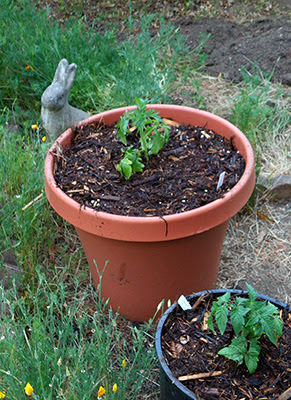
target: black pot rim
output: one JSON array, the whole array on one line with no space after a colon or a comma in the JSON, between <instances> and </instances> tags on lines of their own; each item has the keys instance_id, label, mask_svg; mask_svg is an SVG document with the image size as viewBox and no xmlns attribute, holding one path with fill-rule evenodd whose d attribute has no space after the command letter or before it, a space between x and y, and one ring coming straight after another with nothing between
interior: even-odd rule
<instances>
[{"instance_id":1,"label":"black pot rim","mask_svg":"<svg viewBox=\"0 0 291 400\"><path fill-rule=\"evenodd\" d=\"M163 355L161 344L162 338L162 332L164 325L170 314L176 307L178 303L174 303L171 307L167 309L159 320L156 332L155 341L156 352L158 356L158 360L161 367L174 385L185 395L194 400L198 400L195 396L193 392L183 385L173 374L167 364L165 359ZM214 294L221 295L225 293L230 290L232 294L241 295L246 295L249 293L247 291L234 289L215 289L211 290L206 290L194 293L190 295L186 296L187 300L191 300L196 297L199 297L204 294ZM265 295L258 294L258 298L269 301L278 307L282 309L289 308L291 312L291 305L284 303Z\"/></svg>"}]
</instances>

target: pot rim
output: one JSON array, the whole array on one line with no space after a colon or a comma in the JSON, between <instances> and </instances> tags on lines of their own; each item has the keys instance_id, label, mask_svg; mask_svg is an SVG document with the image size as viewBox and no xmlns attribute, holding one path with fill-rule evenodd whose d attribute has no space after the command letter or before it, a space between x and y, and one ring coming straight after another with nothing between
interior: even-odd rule
<instances>
[{"instance_id":1,"label":"pot rim","mask_svg":"<svg viewBox=\"0 0 291 400\"><path fill-rule=\"evenodd\" d=\"M245 170L238 183L222 197L198 208L175 214L161 216L143 216L139 217L118 215L83 207L77 202L65 194L57 185L53 175L56 145L57 141L62 146L70 144L74 129L69 128L61 135L55 141L48 152L45 161L45 188L48 199L54 209L65 219L77 227L98 235L114 239L119 239L117 232L122 226L127 225L127 231L122 240L147 241L171 240L184 237L203 232L230 219L247 201L251 195L255 184L255 164L253 150L248 140L240 130L225 119L208 112L185 106L150 104L147 108L153 108L160 112L161 116L171 118L185 125L189 124L203 126L209 123L209 128L222 135L222 134L210 126L217 123L220 129L230 133L227 137L234 136L234 141L238 141L241 147L240 151L245 160ZM129 106L106 111L92 116L85 120L78 123L77 126L91 123L97 120L108 119L117 121L126 110L136 109L136 106ZM191 224L187 227L185 223L190 218ZM63 206L59 206L59 200L65 202ZM180 232L177 236L177 227ZM90 217L94 222L89 222Z\"/></svg>"},{"instance_id":2,"label":"pot rim","mask_svg":"<svg viewBox=\"0 0 291 400\"><path fill-rule=\"evenodd\" d=\"M158 323L156 331L155 340L155 346L158 359L160 366L171 381L179 390L190 398L194 400L198 400L194 393L181 383L174 375L168 366L164 357L161 345L162 339L162 331L167 319L177 306L177 302L176 302L167 309L161 317ZM225 293L230 290L232 294L241 295L246 295L249 293L244 290L232 289L214 289L210 290L206 290L194 293L190 295L186 296L187 300L191 300L204 294L214 294L221 295ZM273 304L282 309L289 308L291 312L291 304L290 306L287 304L272 298L266 295L258 294L258 298L272 302Z\"/></svg>"}]
</instances>

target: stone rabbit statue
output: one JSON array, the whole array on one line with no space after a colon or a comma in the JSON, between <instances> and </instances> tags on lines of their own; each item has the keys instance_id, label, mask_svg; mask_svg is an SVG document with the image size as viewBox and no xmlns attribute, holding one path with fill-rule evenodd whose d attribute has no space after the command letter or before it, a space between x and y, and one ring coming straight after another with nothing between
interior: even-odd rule
<instances>
[{"instance_id":1,"label":"stone rabbit statue","mask_svg":"<svg viewBox=\"0 0 291 400\"><path fill-rule=\"evenodd\" d=\"M65 130L80 121L89 117L90 115L83 111L69 105L68 100L68 96L76 75L77 65L73 63L69 65L68 61L66 59L62 59L59 63L53 80L51 84L44 92L41 98L41 117L43 126L49 138L50 139L54 140Z\"/></svg>"}]
</instances>

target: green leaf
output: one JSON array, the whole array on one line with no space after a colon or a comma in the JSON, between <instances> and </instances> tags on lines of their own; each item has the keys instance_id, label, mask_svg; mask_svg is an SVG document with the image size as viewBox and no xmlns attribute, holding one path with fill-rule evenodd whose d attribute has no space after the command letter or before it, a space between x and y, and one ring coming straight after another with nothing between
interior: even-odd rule
<instances>
[{"instance_id":1,"label":"green leaf","mask_svg":"<svg viewBox=\"0 0 291 400\"><path fill-rule=\"evenodd\" d=\"M168 143L169 139L169 133L170 129L168 125L166 124L165 123L163 127L164 131L164 142L167 143Z\"/></svg>"},{"instance_id":2,"label":"green leaf","mask_svg":"<svg viewBox=\"0 0 291 400\"><path fill-rule=\"evenodd\" d=\"M274 316L274 318L272 320L275 327L275 329L279 337L281 337L283 333L283 323L279 315L278 316Z\"/></svg>"},{"instance_id":3,"label":"green leaf","mask_svg":"<svg viewBox=\"0 0 291 400\"><path fill-rule=\"evenodd\" d=\"M140 151L137 149L133 149L131 145L125 152L124 156L121 160L119 164L117 164L117 169L121 174L123 176L127 179L129 179L134 173L141 172L143 171L144 165L142 162Z\"/></svg>"},{"instance_id":4,"label":"green leaf","mask_svg":"<svg viewBox=\"0 0 291 400\"><path fill-rule=\"evenodd\" d=\"M132 163L129 159L125 158L123 158L117 166L116 165L118 171L119 171L121 175L128 179L132 176L132 169L131 165Z\"/></svg>"},{"instance_id":5,"label":"green leaf","mask_svg":"<svg viewBox=\"0 0 291 400\"><path fill-rule=\"evenodd\" d=\"M140 111L144 112L146 111L147 101L148 100L144 100L137 97L135 97L135 102L137 106L137 107Z\"/></svg>"},{"instance_id":6,"label":"green leaf","mask_svg":"<svg viewBox=\"0 0 291 400\"><path fill-rule=\"evenodd\" d=\"M252 326L258 323L260 319L260 313L252 309L250 311L246 322L246 326Z\"/></svg>"},{"instance_id":7,"label":"green leaf","mask_svg":"<svg viewBox=\"0 0 291 400\"><path fill-rule=\"evenodd\" d=\"M258 294L255 290L250 284L246 283L248 294L250 301L253 302L257 299L258 295Z\"/></svg>"},{"instance_id":8,"label":"green leaf","mask_svg":"<svg viewBox=\"0 0 291 400\"><path fill-rule=\"evenodd\" d=\"M228 303L230 299L231 292L229 291L228 291L223 295L218 297L217 300L218 305L221 305L225 303Z\"/></svg>"},{"instance_id":9,"label":"green leaf","mask_svg":"<svg viewBox=\"0 0 291 400\"><path fill-rule=\"evenodd\" d=\"M230 346L220 350L218 353L238 362L240 364L244 361L250 373L253 373L257 367L260 350L260 345L259 340L264 333L268 336L269 340L275 345L277 345L277 337L282 335L283 325L280 317L278 308L273 304L269 302L257 299L257 292L253 289L251 285L247 284L249 298L236 297L235 300L230 302L230 291L217 299L217 302L213 303L212 308L207 323L209 328L213 331L213 318L215 317L219 330L223 335L226 328L228 313L236 336L232 341Z\"/></svg>"},{"instance_id":10,"label":"green leaf","mask_svg":"<svg viewBox=\"0 0 291 400\"><path fill-rule=\"evenodd\" d=\"M245 324L245 319L244 317L248 311L241 306L237 305L239 306L233 306L233 308L231 310L230 319L232 323L234 331L237 336L241 333L243 325Z\"/></svg>"},{"instance_id":11,"label":"green leaf","mask_svg":"<svg viewBox=\"0 0 291 400\"><path fill-rule=\"evenodd\" d=\"M127 141L125 132L122 130L118 130L117 133L117 135L120 139L124 145L127 145Z\"/></svg>"},{"instance_id":12,"label":"green leaf","mask_svg":"<svg viewBox=\"0 0 291 400\"><path fill-rule=\"evenodd\" d=\"M251 374L254 373L257 368L258 363L259 359L260 350L261 350L260 346L257 339L252 339L254 340L250 341L249 347L247 352L244 357L245 363L248 369Z\"/></svg>"},{"instance_id":13,"label":"green leaf","mask_svg":"<svg viewBox=\"0 0 291 400\"><path fill-rule=\"evenodd\" d=\"M282 334L283 324L279 317L277 316L275 317L269 317L264 319L263 328L267 336L272 343L276 346L277 346L277 336L281 336Z\"/></svg>"},{"instance_id":14,"label":"green leaf","mask_svg":"<svg viewBox=\"0 0 291 400\"><path fill-rule=\"evenodd\" d=\"M129 123L131 119L130 113L127 110L122 117L121 117L116 125L117 131L117 137L119 137L123 144L127 146L127 142L126 135L128 131L129 127Z\"/></svg>"},{"instance_id":15,"label":"green leaf","mask_svg":"<svg viewBox=\"0 0 291 400\"><path fill-rule=\"evenodd\" d=\"M208 318L207 323L209 328L214 332L213 319L214 314L218 327L221 334L224 334L226 327L228 315L228 304L230 297L230 291L228 291L223 295L218 297L216 302L213 302L209 317Z\"/></svg>"},{"instance_id":16,"label":"green leaf","mask_svg":"<svg viewBox=\"0 0 291 400\"><path fill-rule=\"evenodd\" d=\"M213 317L216 312L218 308L219 307L217 302L214 302L212 306L211 311L207 320L207 322L208 328L214 332L215 332L213 322Z\"/></svg>"},{"instance_id":17,"label":"green leaf","mask_svg":"<svg viewBox=\"0 0 291 400\"><path fill-rule=\"evenodd\" d=\"M213 319L213 314L210 314L208 317L207 321L207 325L210 330L214 332L215 332L214 328Z\"/></svg>"},{"instance_id":18,"label":"green leaf","mask_svg":"<svg viewBox=\"0 0 291 400\"><path fill-rule=\"evenodd\" d=\"M131 155L130 159L132 163L132 167L133 173L142 172L144 167L144 165L140 156L140 152L138 149L134 149L131 151Z\"/></svg>"},{"instance_id":19,"label":"green leaf","mask_svg":"<svg viewBox=\"0 0 291 400\"><path fill-rule=\"evenodd\" d=\"M247 340L243 336L239 336L239 337L233 339L230 345L229 346L222 349L217 354L222 355L232 360L236 361L239 365L243 363L244 357L246 355L247 351Z\"/></svg>"},{"instance_id":20,"label":"green leaf","mask_svg":"<svg viewBox=\"0 0 291 400\"><path fill-rule=\"evenodd\" d=\"M137 149L139 156L127 153L124 157L124 161L122 161L117 165L117 170L128 179L134 173L143 171L144 166L141 161L141 151L143 154L145 159L149 160L149 152L152 154L157 154L162 148L165 142L169 141L169 129L168 125L164 123L162 119L156 111L152 109L147 109L147 100L143 100L135 97L137 108L130 111L125 112L116 125L117 129L117 135L125 146L127 143L127 135L130 131L129 126L135 126L136 130L132 134L139 134L140 149ZM125 161L126 157L129 161Z\"/></svg>"},{"instance_id":21,"label":"green leaf","mask_svg":"<svg viewBox=\"0 0 291 400\"><path fill-rule=\"evenodd\" d=\"M150 146L151 155L152 154L156 154L160 151L163 146L164 142L164 139L160 133L156 131L151 137Z\"/></svg>"},{"instance_id":22,"label":"green leaf","mask_svg":"<svg viewBox=\"0 0 291 400\"><path fill-rule=\"evenodd\" d=\"M246 330L246 337L250 338L248 339L258 338L258 339L263 335L264 331L263 325L262 324L260 320L258 323L253 325L249 325Z\"/></svg>"},{"instance_id":23,"label":"green leaf","mask_svg":"<svg viewBox=\"0 0 291 400\"><path fill-rule=\"evenodd\" d=\"M235 303L242 305L246 308L248 308L247 304L249 300L247 299L249 298L239 297L241 296L236 296L235 301Z\"/></svg>"},{"instance_id":24,"label":"green leaf","mask_svg":"<svg viewBox=\"0 0 291 400\"><path fill-rule=\"evenodd\" d=\"M218 326L220 333L223 335L226 329L227 322L228 318L228 305L226 304L222 305L217 309L215 316L216 322Z\"/></svg>"},{"instance_id":25,"label":"green leaf","mask_svg":"<svg viewBox=\"0 0 291 400\"><path fill-rule=\"evenodd\" d=\"M279 316L279 311L277 307L273 304L268 301L269 302L265 302L265 306L262 308L261 313L262 318L269 317L274 317Z\"/></svg>"}]
</instances>

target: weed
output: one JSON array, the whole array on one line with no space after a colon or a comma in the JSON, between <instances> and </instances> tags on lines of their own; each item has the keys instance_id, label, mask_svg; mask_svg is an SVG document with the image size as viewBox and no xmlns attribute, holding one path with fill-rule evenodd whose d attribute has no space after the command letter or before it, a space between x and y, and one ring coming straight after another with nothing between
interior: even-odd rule
<instances>
[{"instance_id":1,"label":"weed","mask_svg":"<svg viewBox=\"0 0 291 400\"><path fill-rule=\"evenodd\" d=\"M291 120L290 114L288 118L287 110L281 109L278 100L281 94L278 89L273 102L270 101L271 81L273 73L263 75L261 70L254 65L252 74L245 69L242 70L243 83L240 95L234 102L229 119L233 123L247 136L255 152L256 164L256 174L259 174L261 166L261 149L263 145L270 137L274 131L278 132L283 131L287 127Z\"/></svg>"}]
</instances>

